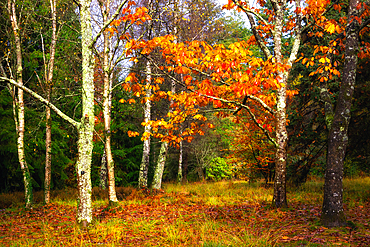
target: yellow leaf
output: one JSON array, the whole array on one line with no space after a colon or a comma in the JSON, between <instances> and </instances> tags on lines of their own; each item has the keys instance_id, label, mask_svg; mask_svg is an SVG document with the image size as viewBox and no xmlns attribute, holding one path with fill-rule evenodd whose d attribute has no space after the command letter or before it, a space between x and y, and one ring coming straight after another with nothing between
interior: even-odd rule
<instances>
[{"instance_id":1,"label":"yellow leaf","mask_svg":"<svg viewBox=\"0 0 370 247\"><path fill-rule=\"evenodd\" d=\"M321 63L325 63L326 62L325 58L322 58L318 61Z\"/></svg>"},{"instance_id":2,"label":"yellow leaf","mask_svg":"<svg viewBox=\"0 0 370 247\"><path fill-rule=\"evenodd\" d=\"M327 32L330 32L328 33L333 34L334 33L336 29L336 25L332 23L329 23L325 28Z\"/></svg>"},{"instance_id":3,"label":"yellow leaf","mask_svg":"<svg viewBox=\"0 0 370 247\"><path fill-rule=\"evenodd\" d=\"M131 75L130 75L126 77L125 82L127 82L131 81L132 77Z\"/></svg>"}]
</instances>

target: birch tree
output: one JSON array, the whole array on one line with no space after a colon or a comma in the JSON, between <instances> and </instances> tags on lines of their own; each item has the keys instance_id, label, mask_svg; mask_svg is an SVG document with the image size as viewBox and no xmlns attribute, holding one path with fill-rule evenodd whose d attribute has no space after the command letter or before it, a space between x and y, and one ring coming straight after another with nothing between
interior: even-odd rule
<instances>
[{"instance_id":1,"label":"birch tree","mask_svg":"<svg viewBox=\"0 0 370 247\"><path fill-rule=\"evenodd\" d=\"M150 154L150 145L151 137L150 139L151 126L152 125L148 124L151 119L151 103L150 99L151 95L151 80L152 80L151 76L152 76L150 60L148 59L146 63L146 96L144 100L144 107L143 105L144 113L144 120L145 124L144 129L143 152L142 159L140 167L138 185L139 188L147 188L149 162Z\"/></svg>"},{"instance_id":2,"label":"birch tree","mask_svg":"<svg viewBox=\"0 0 370 247\"><path fill-rule=\"evenodd\" d=\"M48 62L46 62L45 53L43 48L45 72L45 82L47 94L46 97L48 101L50 101L52 92L53 82L53 77L55 56L57 37L57 27L56 4L56 0L50 0L50 4L52 27L52 33L50 49L50 58ZM44 201L47 205L50 201L50 192L51 170L51 144L52 140L51 135L52 135L51 130L51 121L52 123L51 115L51 111L50 107L46 106L46 134L45 145L46 149L45 168L44 194Z\"/></svg>"},{"instance_id":3,"label":"birch tree","mask_svg":"<svg viewBox=\"0 0 370 247\"><path fill-rule=\"evenodd\" d=\"M65 114L48 100L24 86L21 80L17 80L7 77L0 77L0 80L7 82L30 94L35 98L53 110L61 117L75 127L78 133L78 156L76 164L77 184L78 189L77 222L85 227L92 222L92 207L91 194L92 190L91 179L91 164L93 144L94 119L94 63L93 48L97 40L102 33L117 16L119 12L125 3L122 3L116 12L104 25L102 30L94 38L92 33L91 16L90 7L91 9L91 0L81 0L79 3L79 8L81 31L82 55L82 112L80 121L76 121ZM15 6L9 0L8 2L10 7ZM18 66L20 75L22 67ZM20 63L22 62L21 57L19 57Z\"/></svg>"},{"instance_id":4,"label":"birch tree","mask_svg":"<svg viewBox=\"0 0 370 247\"><path fill-rule=\"evenodd\" d=\"M146 62L145 71L146 75L145 96L143 108L144 114L144 122L145 122L143 138L143 149L142 160L140 166L138 184L138 188L144 188L148 187L148 173L150 158L150 147L151 139L150 135L151 131L151 126L149 123L151 119L151 100L150 100L152 92L151 88L152 82L152 70L150 62L150 55ZM150 19L145 27L147 34L147 38L150 39L153 32L153 23ZM147 4L149 8L149 15L153 15L153 1L149 0Z\"/></svg>"},{"instance_id":5,"label":"birch tree","mask_svg":"<svg viewBox=\"0 0 370 247\"><path fill-rule=\"evenodd\" d=\"M32 185L31 175L29 169L28 165L25 158L24 143L25 121L24 98L22 89L18 87L17 93L15 93L15 89L11 89L12 94L13 98L13 107L14 117L17 135L17 141L18 157L23 176L24 185L25 189L25 207L28 208L32 207L33 200ZM11 72L10 78L16 81L16 83L23 86L23 64L22 55L20 22L21 15L17 16L16 8L16 4L15 0L8 0L7 3L8 11L11 23L14 39L16 59L15 68L16 66L15 76Z\"/></svg>"},{"instance_id":6,"label":"birch tree","mask_svg":"<svg viewBox=\"0 0 370 247\"><path fill-rule=\"evenodd\" d=\"M90 7L91 1L85 0L80 0L81 37L82 45L82 66L83 70L82 75L82 114L80 122L78 122L66 115L48 100L24 86L21 81L6 77L0 77L0 80L8 82L22 90L27 92L35 98L49 107L65 120L75 127L78 132L78 157L76 165L78 195L77 222L85 227L92 222L92 214L91 193L92 189L91 184L91 161L93 144L92 140L94 124L94 91L93 76L94 62L92 50L92 45L93 45L91 24ZM9 0L8 3L12 6ZM20 57L20 62L22 62Z\"/></svg>"},{"instance_id":7,"label":"birch tree","mask_svg":"<svg viewBox=\"0 0 370 247\"><path fill-rule=\"evenodd\" d=\"M114 168L114 162L111 147L111 111L112 89L112 68L110 67L111 57L111 53L110 49L111 45L111 41L108 30L104 30L103 33L103 73L103 79L104 83L103 92L103 105L104 127L104 144L105 148L104 152L105 156L108 175L108 197L110 203L115 203L118 201L116 195L115 185ZM111 0L101 2L99 0L99 3L103 19L103 23L107 23L111 14Z\"/></svg>"},{"instance_id":8,"label":"birch tree","mask_svg":"<svg viewBox=\"0 0 370 247\"><path fill-rule=\"evenodd\" d=\"M255 9L250 7L248 1L243 1L231 0L227 8L231 8L235 5L246 14L253 33L254 39L267 60L270 59L272 63L278 66L287 65L286 69L281 69L276 72L276 77L280 86L277 90L276 95L276 110L274 111L276 135L276 141L272 141L276 147L275 166L275 176L273 202L274 207L287 207L286 188L286 174L288 134L286 128L287 121L286 110L288 80L290 68L297 58L298 50L301 43L301 35L303 30L302 21L301 1L298 0L294 1L294 6L288 6L289 2L285 0L273 0L269 1L272 7L272 11L266 10L270 15L268 20L262 17ZM283 50L283 36L288 30L290 37L294 39L288 57L284 59ZM294 9L295 15L293 18L295 25L288 29L284 25L290 8ZM267 35L262 34L260 30L260 26L266 26L268 31ZM268 43L267 38L272 38L272 52L267 45ZM259 2L263 7L263 3Z\"/></svg>"},{"instance_id":9,"label":"birch tree","mask_svg":"<svg viewBox=\"0 0 370 247\"><path fill-rule=\"evenodd\" d=\"M118 85L113 85L113 74L115 70L121 67L121 63L129 60L131 54L123 47L127 46L129 42L136 42L131 35L136 26L141 24L146 21L151 19L145 7L135 7L135 2L126 0L122 2L106 0L107 1L98 1L101 17L99 15L94 22L98 23L99 28L98 32L103 34L102 37L102 52L96 51L96 56L102 61L103 77L104 84L103 93L103 103L104 129L104 140L106 160L108 175L108 191L110 203L115 203L117 200L115 188L114 163L111 147L111 117L112 97L113 89ZM136 39L139 40L143 37L141 35ZM100 24L98 20L100 18L103 20ZM135 13L131 15L131 13L135 8ZM98 44L96 50L100 48Z\"/></svg>"}]
</instances>

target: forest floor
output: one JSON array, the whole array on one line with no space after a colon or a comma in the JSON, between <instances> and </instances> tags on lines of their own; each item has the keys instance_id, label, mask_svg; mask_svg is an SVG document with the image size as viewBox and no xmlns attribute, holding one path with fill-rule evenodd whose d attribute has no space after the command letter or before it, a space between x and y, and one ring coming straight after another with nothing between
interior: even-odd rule
<instances>
[{"instance_id":1,"label":"forest floor","mask_svg":"<svg viewBox=\"0 0 370 247\"><path fill-rule=\"evenodd\" d=\"M202 246L206 247L237 246L370 246L370 178L360 178L344 181L345 213L350 224L346 227L328 229L320 225L323 181L311 181L299 188L288 190L289 209L271 209L272 188L261 184L241 181L209 183L197 183L184 185L164 184L164 191L147 194L134 189L118 188L117 193L120 201L117 207L107 207L107 200L98 199L101 192L94 190L94 223L86 229L80 229L75 221L76 209L75 191L71 189L54 192L51 204L45 206L37 204L30 210L26 210L19 205L0 210L0 246ZM4 194L0 196L0 201L8 196Z\"/></svg>"}]
</instances>

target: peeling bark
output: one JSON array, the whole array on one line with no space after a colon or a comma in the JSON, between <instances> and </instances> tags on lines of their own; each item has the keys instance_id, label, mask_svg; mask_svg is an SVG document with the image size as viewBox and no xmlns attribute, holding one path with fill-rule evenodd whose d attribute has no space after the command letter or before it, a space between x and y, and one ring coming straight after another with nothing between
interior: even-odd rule
<instances>
[{"instance_id":1,"label":"peeling bark","mask_svg":"<svg viewBox=\"0 0 370 247\"><path fill-rule=\"evenodd\" d=\"M345 56L344 67L342 75L342 81L331 128L329 132L328 140L327 163L325 174L324 196L321 220L322 224L328 227L336 227L345 225L346 221L343 208L343 166L348 140L348 128L350 121L350 113L356 77L357 57L359 39L358 32L359 22L355 19L356 7L360 1L358 0L350 0L349 4L348 21L346 29L346 35Z\"/></svg>"},{"instance_id":2,"label":"peeling bark","mask_svg":"<svg viewBox=\"0 0 370 247\"><path fill-rule=\"evenodd\" d=\"M276 139L278 146L276 151L275 170L274 194L273 197L273 206L279 208L283 207L287 207L286 188L286 163L287 155L286 150L288 138L288 134L286 128L286 86L279 88L277 95L277 100L276 123ZM280 75L284 78L286 76ZM284 84L286 85L286 81Z\"/></svg>"}]
</instances>

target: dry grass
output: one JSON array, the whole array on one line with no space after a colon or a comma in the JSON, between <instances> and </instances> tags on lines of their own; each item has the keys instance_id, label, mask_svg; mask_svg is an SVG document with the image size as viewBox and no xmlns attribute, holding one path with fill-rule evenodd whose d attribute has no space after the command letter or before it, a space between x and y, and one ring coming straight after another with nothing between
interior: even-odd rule
<instances>
[{"instance_id":1,"label":"dry grass","mask_svg":"<svg viewBox=\"0 0 370 247\"><path fill-rule=\"evenodd\" d=\"M93 192L94 206L94 222L88 229L82 230L75 224L76 194L74 189L52 192L52 204L42 207L41 202L32 209L27 211L22 208L23 193L0 194L0 203L8 208L0 211L0 246L202 246L206 247L235 246L327 246L335 245L354 246L368 246L370 242L370 231L367 226L370 215L370 178L357 179L345 180L345 207L348 220L354 223L355 227L327 229L319 225L323 181L311 181L298 189L288 191L290 208L286 210L276 210L270 208L272 188L266 188L259 183L251 184L243 181L208 183L198 183L182 185L172 184L164 184L165 193L157 192L150 194L130 188L117 188L117 194L120 201L118 206L114 208L107 207L107 192L94 188ZM42 198L42 193L36 196Z\"/></svg>"}]
</instances>

